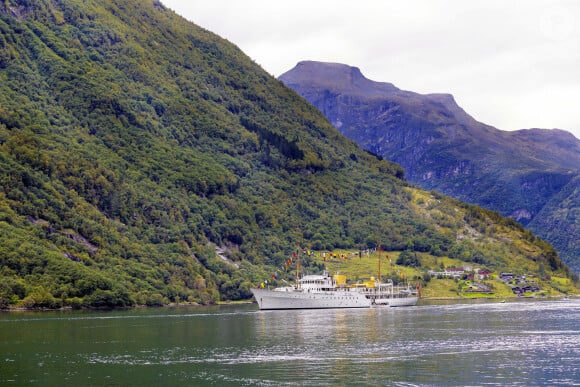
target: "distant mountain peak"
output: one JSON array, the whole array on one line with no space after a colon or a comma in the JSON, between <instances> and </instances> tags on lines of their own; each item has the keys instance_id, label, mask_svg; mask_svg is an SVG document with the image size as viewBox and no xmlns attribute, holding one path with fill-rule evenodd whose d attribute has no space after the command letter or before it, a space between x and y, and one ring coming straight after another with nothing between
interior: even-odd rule
<instances>
[{"instance_id":1,"label":"distant mountain peak","mask_svg":"<svg viewBox=\"0 0 580 387\"><path fill-rule=\"evenodd\" d=\"M459 106L451 94L443 93L421 94L414 92L399 89L391 83L374 81L367 78L363 75L359 68L344 64L312 61L301 61L292 69L283 74L279 78L282 82L296 91L316 106L315 95L321 92L333 94L342 98L350 97L367 101L388 101L400 106L407 106L409 112L417 116L430 115L432 119L435 115L441 124L446 125L450 123L468 125L472 125L477 122ZM481 128L487 126L478 123ZM328 116L323 108L323 113Z\"/></svg>"},{"instance_id":2,"label":"distant mountain peak","mask_svg":"<svg viewBox=\"0 0 580 387\"><path fill-rule=\"evenodd\" d=\"M359 68L339 63L311 61L299 61L294 69L290 70L288 73L304 75L302 78L315 76L318 79L323 81L325 80L348 79L352 83L362 80L367 80L361 72Z\"/></svg>"},{"instance_id":3,"label":"distant mountain peak","mask_svg":"<svg viewBox=\"0 0 580 387\"><path fill-rule=\"evenodd\" d=\"M401 91L392 84L372 81L368 79L364 76L359 68L339 63L310 61L301 61L291 70L283 74L278 78L286 84L299 84L306 81L311 82L313 86L318 86L330 88L334 91L339 93L347 91L351 93L359 93L367 95L379 95L396 93Z\"/></svg>"}]
</instances>

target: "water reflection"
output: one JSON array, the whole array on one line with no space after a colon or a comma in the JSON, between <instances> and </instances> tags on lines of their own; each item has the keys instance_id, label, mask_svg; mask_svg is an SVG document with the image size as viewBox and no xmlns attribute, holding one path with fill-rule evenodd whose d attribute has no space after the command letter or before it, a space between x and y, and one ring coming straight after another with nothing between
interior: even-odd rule
<instances>
[{"instance_id":1,"label":"water reflection","mask_svg":"<svg viewBox=\"0 0 580 387\"><path fill-rule=\"evenodd\" d=\"M580 334L578 323L580 316L580 301L564 303L554 302L434 305L409 308L378 308L357 310L257 311L255 305L190 309L186 308L100 313L0 314L0 383L58 385L67 384L90 385L221 385L425 385L570 385L579 380Z\"/></svg>"}]
</instances>

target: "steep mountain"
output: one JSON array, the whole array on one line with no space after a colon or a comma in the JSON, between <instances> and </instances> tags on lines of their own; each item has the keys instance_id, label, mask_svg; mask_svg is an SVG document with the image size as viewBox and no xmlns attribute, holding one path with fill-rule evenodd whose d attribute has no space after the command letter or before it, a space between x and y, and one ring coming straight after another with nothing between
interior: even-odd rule
<instances>
[{"instance_id":1,"label":"steep mountain","mask_svg":"<svg viewBox=\"0 0 580 387\"><path fill-rule=\"evenodd\" d=\"M547 240L550 240L553 245L558 247L561 251L567 252L561 256L574 256L575 252L580 251L580 209L580 176L576 175L573 179L548 201L539 213L527 226L532 230L541 230ZM570 265L576 272L580 271L578 261L571 260Z\"/></svg>"},{"instance_id":2,"label":"steep mountain","mask_svg":"<svg viewBox=\"0 0 580 387\"><path fill-rule=\"evenodd\" d=\"M553 248L516 224L489 211L408 186L401 167L365 152L335 129L320 112L268 74L231 43L177 16L156 0L8 0L0 3L0 305L34 307L116 307L140 304L155 305L184 301L201 303L250 298L249 288L267 279L275 283L293 279L285 264L297 247L316 250L351 249L374 246L377 240L389 251L413 251L425 257L445 257L476 261L496 271L513 269L545 276L572 277L570 271L559 259ZM306 270L321 270L323 262L305 260Z\"/></svg>"},{"instance_id":3,"label":"steep mountain","mask_svg":"<svg viewBox=\"0 0 580 387\"><path fill-rule=\"evenodd\" d=\"M436 190L450 196L494 210L517 220L553 244L567 263L580 273L580 250L577 243L580 229L580 218L571 215L580 209L577 185L580 162L580 141L567 131L534 129L510 132L497 129L477 121L460 108L450 94L433 94L423 95L398 89L390 83L374 82L364 77L358 68L341 64L304 61L278 78L319 109L340 132L354 140L364 149L398 163L405 168L407 179L423 188ZM576 189L568 188L575 184Z\"/></svg>"}]
</instances>

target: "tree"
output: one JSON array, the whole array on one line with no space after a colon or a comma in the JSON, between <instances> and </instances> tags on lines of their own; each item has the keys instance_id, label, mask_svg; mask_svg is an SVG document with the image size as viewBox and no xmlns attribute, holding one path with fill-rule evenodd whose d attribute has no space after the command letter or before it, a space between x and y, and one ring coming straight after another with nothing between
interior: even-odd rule
<instances>
[{"instance_id":1,"label":"tree","mask_svg":"<svg viewBox=\"0 0 580 387\"><path fill-rule=\"evenodd\" d=\"M420 261L417 254L408 250L401 252L396 262L396 264L404 266L413 267L420 267L421 265Z\"/></svg>"}]
</instances>

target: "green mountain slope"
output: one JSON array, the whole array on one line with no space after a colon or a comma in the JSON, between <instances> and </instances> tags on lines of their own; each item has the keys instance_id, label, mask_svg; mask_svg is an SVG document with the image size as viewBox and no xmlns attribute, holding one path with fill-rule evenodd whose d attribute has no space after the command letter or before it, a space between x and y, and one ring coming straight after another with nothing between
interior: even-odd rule
<instances>
[{"instance_id":1,"label":"green mountain slope","mask_svg":"<svg viewBox=\"0 0 580 387\"><path fill-rule=\"evenodd\" d=\"M439 197L457 218L425 216L411 205L418 191L406 185L402 168L366 153L332 127L318 111L265 72L232 44L182 19L156 1L120 0L7 0L0 7L0 306L58 307L156 305L186 300L201 303L250 298L249 289L283 265L296 246L312 249L356 248L382 239L385 249L421 251L441 255L451 254L470 224L494 224L502 229L470 246L485 253L488 264L500 270L514 259L528 262L532 271L542 265L558 275L571 276L552 248L515 224L494 214ZM312 262L312 271L321 266Z\"/></svg>"},{"instance_id":2,"label":"green mountain slope","mask_svg":"<svg viewBox=\"0 0 580 387\"><path fill-rule=\"evenodd\" d=\"M580 250L573 247L579 235L569 232L580 225L571 217L558 218L558 222L568 232L556 235L551 225L541 218L547 215L544 207L559 197L559 193L580 174L580 141L567 131L533 129L510 132L500 130L476 121L458 106L451 95L441 94L423 95L399 89L388 83L370 81L356 68L341 64L306 61L280 76L281 80L315 106L344 134L358 143L361 147L403 165L410 181L425 189L433 189L456 198L494 210L517 220L554 245L564 261L580 272ZM558 205L573 204L573 200ZM572 212L579 207L568 207Z\"/></svg>"}]
</instances>

